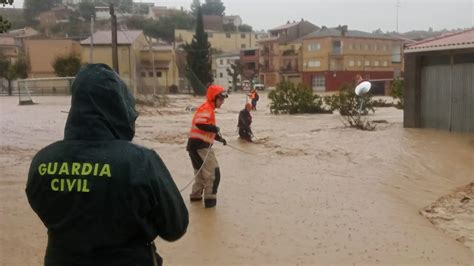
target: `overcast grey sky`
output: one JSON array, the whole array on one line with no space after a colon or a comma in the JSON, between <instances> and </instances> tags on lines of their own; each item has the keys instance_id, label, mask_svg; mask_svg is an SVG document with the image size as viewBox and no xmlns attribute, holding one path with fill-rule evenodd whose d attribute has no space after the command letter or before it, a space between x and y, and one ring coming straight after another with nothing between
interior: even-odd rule
<instances>
[{"instance_id":1,"label":"overcast grey sky","mask_svg":"<svg viewBox=\"0 0 474 266\"><path fill-rule=\"evenodd\" d=\"M392 31L396 29L396 0L223 0L226 15L236 14L240 15L245 23L253 26L256 30L273 28L286 23L289 20L299 20L303 18L319 26L336 26L340 24L346 24L351 29L370 31L380 28L384 31ZM435 30L474 27L474 0L400 0L399 17L399 31L404 32L412 30L428 30L429 26ZM192 0L133 0L137 2L153 2L157 5L175 7L189 9ZM23 1L15 0L16 6L21 6Z\"/></svg>"}]
</instances>

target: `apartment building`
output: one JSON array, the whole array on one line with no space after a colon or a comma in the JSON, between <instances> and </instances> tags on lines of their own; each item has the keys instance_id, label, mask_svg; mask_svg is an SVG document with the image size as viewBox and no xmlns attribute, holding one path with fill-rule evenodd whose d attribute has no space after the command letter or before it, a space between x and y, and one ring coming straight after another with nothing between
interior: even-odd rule
<instances>
[{"instance_id":1,"label":"apartment building","mask_svg":"<svg viewBox=\"0 0 474 266\"><path fill-rule=\"evenodd\" d=\"M335 28L323 28L307 35L301 41L303 83L315 91L336 91L345 83L353 83L355 75L360 74L364 79L371 80L377 80L392 79L400 74L403 70L403 40L388 36L347 29L347 26Z\"/></svg>"},{"instance_id":2,"label":"apartment building","mask_svg":"<svg viewBox=\"0 0 474 266\"><path fill-rule=\"evenodd\" d=\"M301 63L300 45L294 41L320 28L315 25L302 19L297 22L288 22L284 25L269 30L270 35L266 38L262 39L258 41L261 50L260 53L260 62L263 66L260 70L260 81L264 83L267 86L274 86L281 81L288 80L296 83L301 82L301 73L300 69Z\"/></svg>"},{"instance_id":3,"label":"apartment building","mask_svg":"<svg viewBox=\"0 0 474 266\"><path fill-rule=\"evenodd\" d=\"M207 30L208 38L212 48L218 51L225 53L229 53L242 50L240 49L256 48L258 34L256 34L253 32L235 32L213 31ZM175 31L175 41L177 45L179 45L187 43L191 43L193 37L195 33L194 31L177 29Z\"/></svg>"},{"instance_id":4,"label":"apartment building","mask_svg":"<svg viewBox=\"0 0 474 266\"><path fill-rule=\"evenodd\" d=\"M260 56L260 49L258 48L254 48L252 49L242 49L240 52L240 62L242 66L242 73L243 79L250 80L254 80L254 78L258 77L260 69L260 64L259 60Z\"/></svg>"},{"instance_id":5,"label":"apartment building","mask_svg":"<svg viewBox=\"0 0 474 266\"><path fill-rule=\"evenodd\" d=\"M222 54L213 56L213 59L215 59L214 83L215 84L219 85L225 88L228 88L232 83L232 78L233 77L228 74L227 69L231 67L232 63L233 64L240 59L240 54L238 53L230 53L226 54Z\"/></svg>"}]
</instances>

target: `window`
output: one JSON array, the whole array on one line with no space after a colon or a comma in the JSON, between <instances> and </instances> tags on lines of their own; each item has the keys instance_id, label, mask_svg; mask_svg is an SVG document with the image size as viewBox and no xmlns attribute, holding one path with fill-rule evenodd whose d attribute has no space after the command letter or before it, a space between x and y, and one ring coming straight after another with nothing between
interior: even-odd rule
<instances>
[{"instance_id":1,"label":"window","mask_svg":"<svg viewBox=\"0 0 474 266\"><path fill-rule=\"evenodd\" d=\"M246 44L241 44L241 48L246 48Z\"/></svg>"},{"instance_id":2,"label":"window","mask_svg":"<svg viewBox=\"0 0 474 266\"><path fill-rule=\"evenodd\" d=\"M318 60L308 60L307 65L309 67L320 67L320 61Z\"/></svg>"},{"instance_id":3,"label":"window","mask_svg":"<svg viewBox=\"0 0 474 266\"><path fill-rule=\"evenodd\" d=\"M339 40L337 40L332 42L332 52L333 54L338 55L342 54L342 42Z\"/></svg>"},{"instance_id":4,"label":"window","mask_svg":"<svg viewBox=\"0 0 474 266\"><path fill-rule=\"evenodd\" d=\"M383 66L386 67L388 66L388 62L387 61L383 61Z\"/></svg>"},{"instance_id":5,"label":"window","mask_svg":"<svg viewBox=\"0 0 474 266\"><path fill-rule=\"evenodd\" d=\"M379 61L377 60L376 59L373 63L374 66L379 66Z\"/></svg>"},{"instance_id":6,"label":"window","mask_svg":"<svg viewBox=\"0 0 474 266\"><path fill-rule=\"evenodd\" d=\"M246 34L243 34L242 32L241 37L243 39L247 38L246 37Z\"/></svg>"},{"instance_id":7,"label":"window","mask_svg":"<svg viewBox=\"0 0 474 266\"><path fill-rule=\"evenodd\" d=\"M231 38L231 34L230 33L226 33L226 38Z\"/></svg>"},{"instance_id":8,"label":"window","mask_svg":"<svg viewBox=\"0 0 474 266\"><path fill-rule=\"evenodd\" d=\"M321 87L325 87L325 77L321 75L317 75L319 76L313 76L312 83L312 87L314 88Z\"/></svg>"},{"instance_id":9,"label":"window","mask_svg":"<svg viewBox=\"0 0 474 266\"><path fill-rule=\"evenodd\" d=\"M141 72L141 77L146 77L146 72Z\"/></svg>"},{"instance_id":10,"label":"window","mask_svg":"<svg viewBox=\"0 0 474 266\"><path fill-rule=\"evenodd\" d=\"M223 73L221 71L219 74L220 79L221 78L223 78Z\"/></svg>"},{"instance_id":11,"label":"window","mask_svg":"<svg viewBox=\"0 0 474 266\"><path fill-rule=\"evenodd\" d=\"M370 66L370 61L369 60L365 60L365 64L364 65L366 66Z\"/></svg>"},{"instance_id":12,"label":"window","mask_svg":"<svg viewBox=\"0 0 474 266\"><path fill-rule=\"evenodd\" d=\"M320 44L318 43L311 43L309 44L308 45L308 51L316 51L320 50Z\"/></svg>"},{"instance_id":13,"label":"window","mask_svg":"<svg viewBox=\"0 0 474 266\"><path fill-rule=\"evenodd\" d=\"M358 67L362 66L362 64L361 60L359 60L358 59L357 64Z\"/></svg>"},{"instance_id":14,"label":"window","mask_svg":"<svg viewBox=\"0 0 474 266\"><path fill-rule=\"evenodd\" d=\"M156 77L162 77L162 72L161 71L157 71L156 73Z\"/></svg>"},{"instance_id":15,"label":"window","mask_svg":"<svg viewBox=\"0 0 474 266\"><path fill-rule=\"evenodd\" d=\"M354 60L350 60L349 62L349 66L352 67L356 66L355 65L355 61Z\"/></svg>"},{"instance_id":16,"label":"window","mask_svg":"<svg viewBox=\"0 0 474 266\"><path fill-rule=\"evenodd\" d=\"M391 58L392 63L401 63L401 45L399 44L396 44L392 45L392 60Z\"/></svg>"}]
</instances>

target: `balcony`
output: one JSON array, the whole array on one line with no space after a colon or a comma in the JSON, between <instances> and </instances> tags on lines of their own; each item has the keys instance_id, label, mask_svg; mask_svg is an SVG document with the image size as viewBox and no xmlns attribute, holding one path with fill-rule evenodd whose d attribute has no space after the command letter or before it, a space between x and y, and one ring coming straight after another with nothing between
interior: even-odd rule
<instances>
[{"instance_id":1,"label":"balcony","mask_svg":"<svg viewBox=\"0 0 474 266\"><path fill-rule=\"evenodd\" d=\"M331 51L330 55L333 57L342 57L343 55L342 50L341 48L337 48L333 47L333 49Z\"/></svg>"},{"instance_id":2,"label":"balcony","mask_svg":"<svg viewBox=\"0 0 474 266\"><path fill-rule=\"evenodd\" d=\"M295 73L300 72L300 70L298 66L296 65L286 65L288 66L281 67L280 70L281 73Z\"/></svg>"}]
</instances>

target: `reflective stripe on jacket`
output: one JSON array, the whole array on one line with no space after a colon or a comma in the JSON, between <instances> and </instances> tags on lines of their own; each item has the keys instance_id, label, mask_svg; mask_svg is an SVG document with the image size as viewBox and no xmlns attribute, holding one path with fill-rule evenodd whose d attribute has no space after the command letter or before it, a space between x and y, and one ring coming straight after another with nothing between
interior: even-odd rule
<instances>
[{"instance_id":1,"label":"reflective stripe on jacket","mask_svg":"<svg viewBox=\"0 0 474 266\"><path fill-rule=\"evenodd\" d=\"M189 138L200 139L208 143L213 144L216 134L211 132L204 131L198 128L195 124L202 124L211 125L215 126L216 124L214 108L209 102L206 102L200 106L196 111L193 118L192 125L189 135Z\"/></svg>"}]
</instances>

